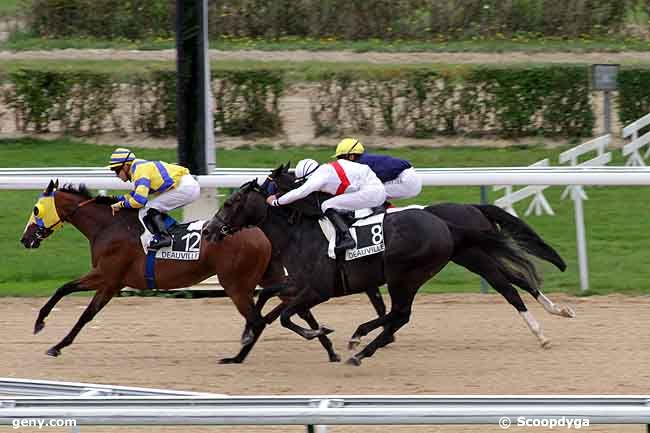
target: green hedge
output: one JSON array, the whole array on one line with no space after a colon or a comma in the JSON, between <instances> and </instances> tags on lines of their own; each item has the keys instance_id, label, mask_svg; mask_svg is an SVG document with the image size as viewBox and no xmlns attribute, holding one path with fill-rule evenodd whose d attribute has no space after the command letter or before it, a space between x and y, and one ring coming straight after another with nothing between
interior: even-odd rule
<instances>
[{"instance_id":1,"label":"green hedge","mask_svg":"<svg viewBox=\"0 0 650 433\"><path fill-rule=\"evenodd\" d=\"M650 4L645 0L449 0L443 1L413 0L218 0L209 2L209 31L212 38L226 37L273 38L288 36L321 38L332 37L345 39L398 38L438 39L525 34L579 37L585 35L611 34L621 30L627 15L634 10L647 15L650 10ZM26 15L35 34L46 37L71 37L83 36L136 39L156 37L172 38L176 0L30 0Z\"/></svg>"},{"instance_id":2,"label":"green hedge","mask_svg":"<svg viewBox=\"0 0 650 433\"><path fill-rule=\"evenodd\" d=\"M625 68L620 71L618 76L619 94L618 106L621 123L627 124L649 113L650 113L650 69L644 68Z\"/></svg>"},{"instance_id":3,"label":"green hedge","mask_svg":"<svg viewBox=\"0 0 650 433\"><path fill-rule=\"evenodd\" d=\"M432 71L408 71L391 76L379 76L375 79L361 78L346 72L323 75L316 100L312 107L312 118L316 126L316 135L342 135L348 133L379 134L409 136L421 138L439 135L453 135L460 134L478 136L495 135L507 138L536 135L578 137L591 135L594 124L588 81L587 67L550 66L524 69L519 68L509 69L479 68L467 71L460 76Z\"/></svg>"},{"instance_id":4,"label":"green hedge","mask_svg":"<svg viewBox=\"0 0 650 433\"><path fill-rule=\"evenodd\" d=\"M335 72L316 72L309 77L316 89L310 96L310 108L316 135L377 134L417 137L433 137L442 135L495 136L506 138L529 136L583 137L592 135L594 116L590 100L588 66L558 66L433 69L426 67L401 68L394 66L364 70L356 68L342 69L339 64ZM23 69L5 74L4 101L8 111L0 115L15 118L18 129L27 132L47 132L52 130L78 135L99 133L108 130L136 131L155 136L174 136L176 127L175 76L173 71L157 70L125 76L104 72L39 70ZM249 135L273 136L282 132L279 98L287 91L290 68L262 69L252 67L248 70L213 70L214 117L216 130L231 136ZM619 117L622 123L628 123L650 112L650 68L624 67L619 74Z\"/></svg>"},{"instance_id":5,"label":"green hedge","mask_svg":"<svg viewBox=\"0 0 650 433\"><path fill-rule=\"evenodd\" d=\"M68 134L79 135L99 133L108 128L129 131L141 132L154 136L165 136L174 135L176 131L176 88L175 71L154 71L144 74L134 74L126 83L113 74L90 72L49 71L31 69L22 69L8 74L9 88L5 91L4 100L15 116L17 128L21 131L43 133L53 129ZM278 102L284 90L284 76L276 71L257 70L253 71L218 71L214 73L212 83L215 100L214 128L229 135L258 134L268 136L282 133ZM115 113L118 107L123 110L128 108L130 125L123 124L124 120Z\"/></svg>"}]
</instances>

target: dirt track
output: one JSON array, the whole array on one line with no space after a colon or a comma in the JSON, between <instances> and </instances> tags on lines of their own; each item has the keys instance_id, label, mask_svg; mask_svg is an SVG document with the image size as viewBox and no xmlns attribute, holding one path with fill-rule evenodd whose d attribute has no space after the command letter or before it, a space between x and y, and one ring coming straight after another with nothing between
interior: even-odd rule
<instances>
[{"instance_id":1,"label":"dirt track","mask_svg":"<svg viewBox=\"0 0 650 433\"><path fill-rule=\"evenodd\" d=\"M650 353L650 297L612 296L574 299L558 295L551 298L569 303L577 309L577 319L566 319L548 315L529 296L525 299L553 343L551 350L542 350L515 311L498 295L422 295L417 299L412 320L397 336L397 342L357 368L341 364L329 364L318 342L306 342L278 325L269 327L244 365L218 365L215 359L235 353L243 323L228 299L178 300L154 298L123 298L114 300L80 335L77 342L56 359L44 355L45 350L64 336L84 308L87 298L65 298L48 320L45 330L37 336L31 335L34 318L46 299L24 299L4 298L0 304L0 376L101 383L205 391L235 395L296 394L647 394L650 389L650 371L647 367ZM358 324L373 317L372 309L364 297L332 301L315 309L317 319L337 330L332 336L335 346L345 359L347 339ZM438 427L400 430L401 431L500 431L482 428ZM239 428L235 431L304 431L304 429ZM643 431L640 426L622 428L588 429L592 431ZM362 428L342 430L338 428L329 431L395 431Z\"/></svg>"},{"instance_id":2,"label":"dirt track","mask_svg":"<svg viewBox=\"0 0 650 433\"><path fill-rule=\"evenodd\" d=\"M557 52L534 53L518 52L490 53L447 53L443 52L387 53L369 52L359 53L352 51L307 51L303 50L287 51L266 51L256 50L228 51L210 50L210 57L214 60L292 61L348 62L387 63L399 64L412 63L440 63L463 64L469 63L482 64L522 63L627 63L650 62L650 52L605 52L583 53ZM117 59L151 61L175 59L175 49L149 51L102 49L63 49L61 50L33 51L22 51L18 52L0 51L0 60L49 59L73 60L77 59L94 60L108 60Z\"/></svg>"}]
</instances>

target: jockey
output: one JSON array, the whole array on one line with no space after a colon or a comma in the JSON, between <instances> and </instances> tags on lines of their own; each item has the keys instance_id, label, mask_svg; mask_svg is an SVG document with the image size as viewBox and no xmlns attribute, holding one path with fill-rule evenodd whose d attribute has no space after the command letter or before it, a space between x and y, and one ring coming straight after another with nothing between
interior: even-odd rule
<instances>
[{"instance_id":1,"label":"jockey","mask_svg":"<svg viewBox=\"0 0 650 433\"><path fill-rule=\"evenodd\" d=\"M345 138L338 145L334 156L337 158L342 158L369 166L381 181L386 189L387 200L416 197L421 191L422 187L422 182L409 162L405 160L385 155L370 154L366 153L364 147L360 141L352 138Z\"/></svg>"},{"instance_id":2,"label":"jockey","mask_svg":"<svg viewBox=\"0 0 650 433\"><path fill-rule=\"evenodd\" d=\"M181 166L158 161L149 161L137 159L131 150L123 148L117 148L111 155L109 167L124 182L131 180L134 184L134 189L129 194L117 196L118 201L111 206L114 214L122 208L144 208L146 213L143 219L147 227L154 235L149 245L149 249L157 249L170 246L173 241L165 225L163 213L186 205L194 201L199 197L200 187L187 168Z\"/></svg>"},{"instance_id":3,"label":"jockey","mask_svg":"<svg viewBox=\"0 0 650 433\"><path fill-rule=\"evenodd\" d=\"M301 186L284 194L278 198L274 195L267 197L267 203L273 206L279 206L286 205L303 198L316 191L326 192L335 196L322 203L321 209L333 224L337 231L335 253L338 254L356 246L345 222L336 209L352 211L360 209L379 206L384 203L386 197L385 190L381 182L369 167L344 159L321 165L313 159L303 159L296 164L295 172L297 181L306 180Z\"/></svg>"}]
</instances>

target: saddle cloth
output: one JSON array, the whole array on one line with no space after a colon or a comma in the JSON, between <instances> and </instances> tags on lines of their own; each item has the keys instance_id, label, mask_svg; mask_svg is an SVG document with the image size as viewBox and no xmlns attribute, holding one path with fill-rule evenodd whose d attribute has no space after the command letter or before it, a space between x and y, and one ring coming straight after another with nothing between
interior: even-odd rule
<instances>
[{"instance_id":1,"label":"saddle cloth","mask_svg":"<svg viewBox=\"0 0 650 433\"><path fill-rule=\"evenodd\" d=\"M184 260L198 260L200 255L202 232L203 227L206 222L204 219L182 224L177 223L173 218L168 216L165 220L167 228L172 238L172 245L169 247L162 248L157 251L155 257L157 259ZM148 254L148 246L153 237L153 235L147 228L143 221L143 217L146 213L141 211L138 215L144 231L140 238L144 253Z\"/></svg>"},{"instance_id":2,"label":"saddle cloth","mask_svg":"<svg viewBox=\"0 0 650 433\"><path fill-rule=\"evenodd\" d=\"M347 250L345 254L345 260L348 261L379 253L385 250L383 231L383 221L385 213L375 214L369 209L362 209L355 212L355 216L372 214L369 217L356 219L350 227L350 233L356 244L356 248ZM325 217L318 221L324 236L328 241L328 256L332 259L336 259L334 251L336 240L336 231L329 219ZM414 205L404 207L387 209L386 213L392 213L412 209L424 209L424 206Z\"/></svg>"}]
</instances>

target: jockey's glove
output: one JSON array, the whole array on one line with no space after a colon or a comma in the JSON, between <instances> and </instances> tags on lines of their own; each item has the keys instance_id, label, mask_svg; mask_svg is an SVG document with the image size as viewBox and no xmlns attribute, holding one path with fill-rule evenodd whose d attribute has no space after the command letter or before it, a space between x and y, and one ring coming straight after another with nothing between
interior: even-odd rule
<instances>
[{"instance_id":1,"label":"jockey's glove","mask_svg":"<svg viewBox=\"0 0 650 433\"><path fill-rule=\"evenodd\" d=\"M119 210L123 208L124 208L124 203L123 201L119 201L111 205L111 208L114 210Z\"/></svg>"}]
</instances>

